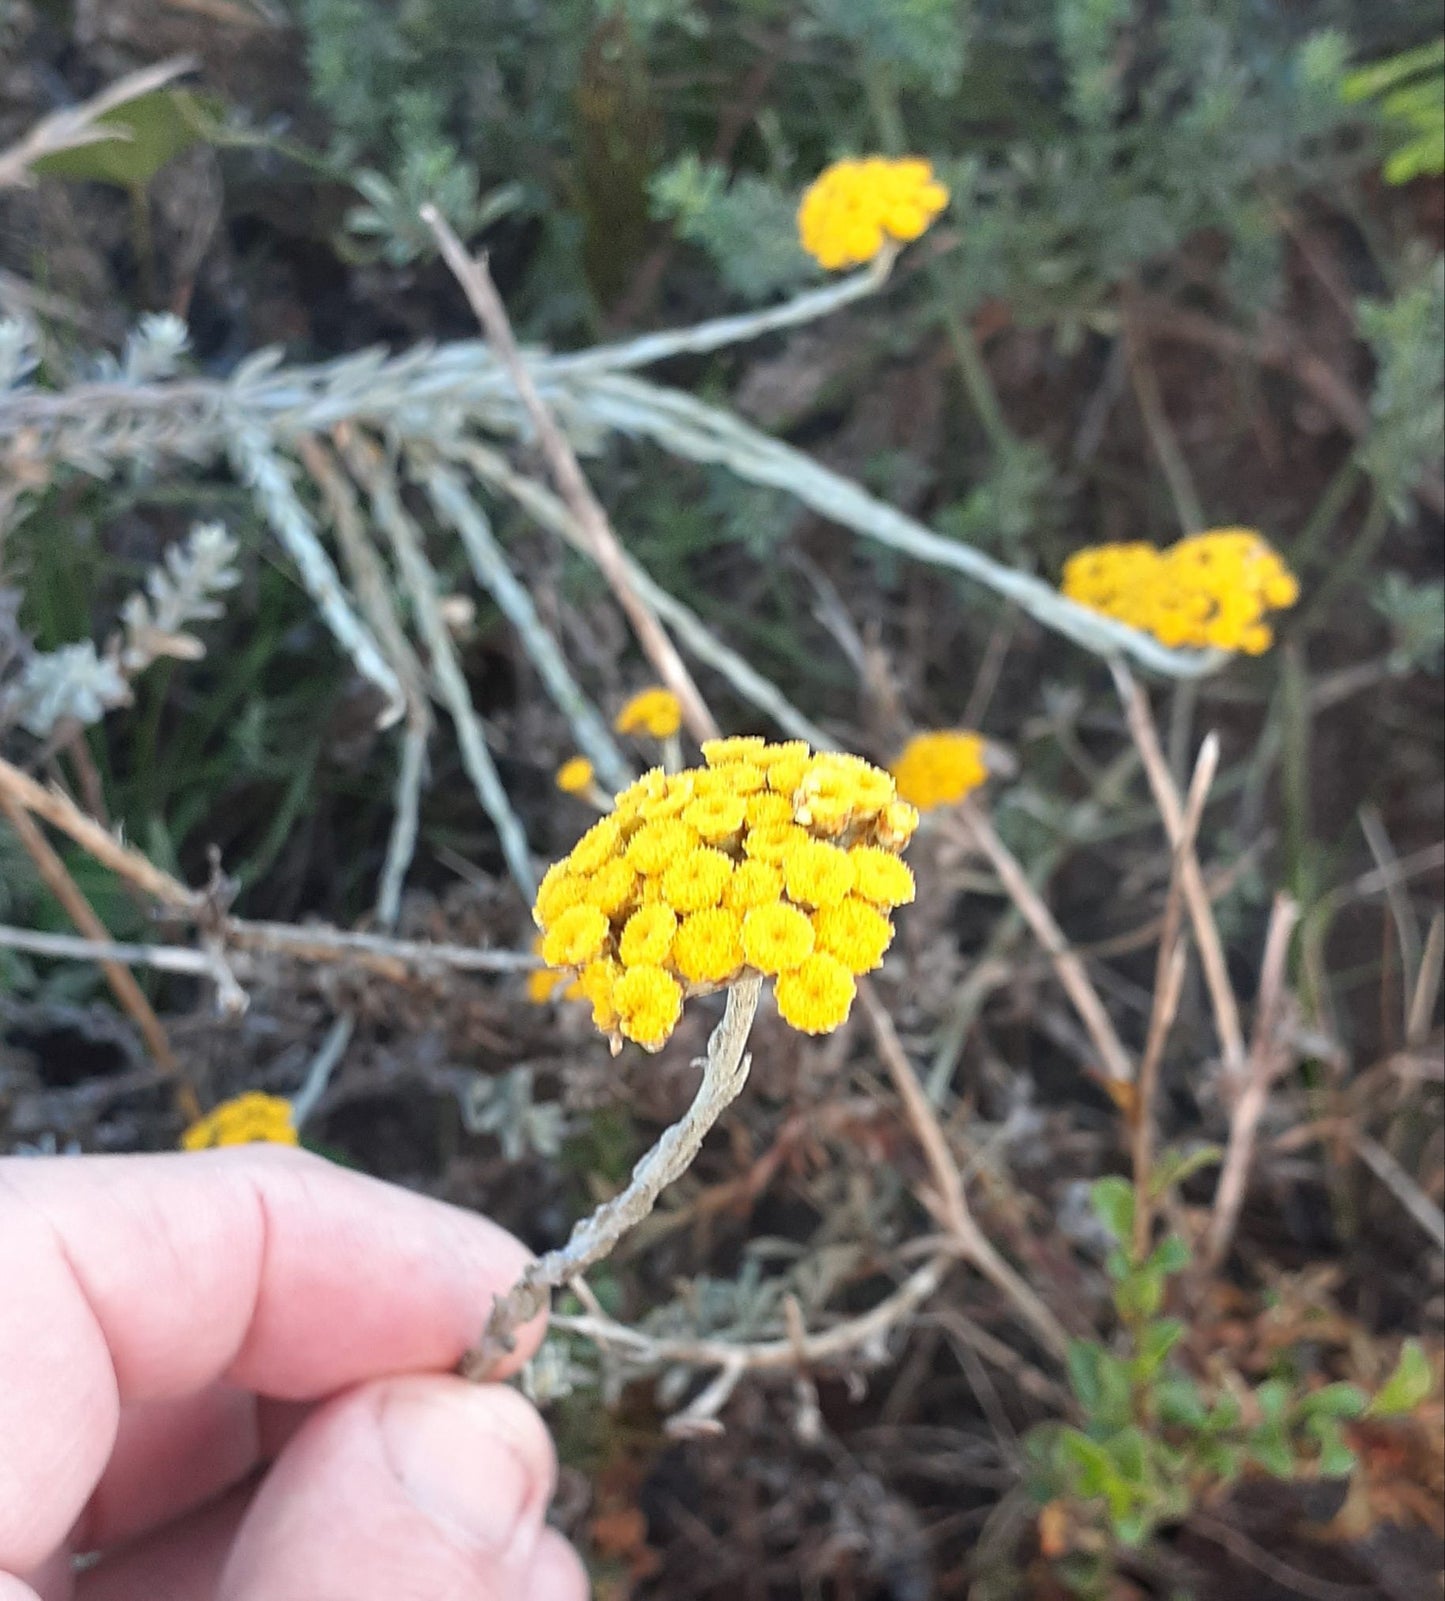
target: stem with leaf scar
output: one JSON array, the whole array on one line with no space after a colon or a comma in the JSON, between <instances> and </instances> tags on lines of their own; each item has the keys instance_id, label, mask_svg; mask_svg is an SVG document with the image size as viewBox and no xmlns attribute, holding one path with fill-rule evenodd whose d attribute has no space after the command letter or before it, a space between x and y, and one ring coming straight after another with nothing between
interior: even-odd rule
<instances>
[{"instance_id":1,"label":"stem with leaf scar","mask_svg":"<svg viewBox=\"0 0 1445 1601\"><path fill-rule=\"evenodd\" d=\"M625 1189L575 1226L567 1243L536 1260L507 1294L497 1299L480 1342L463 1357L459 1370L463 1377L476 1381L486 1379L501 1356L513 1347L515 1330L536 1316L548 1304L551 1291L584 1273L609 1255L621 1238L650 1214L663 1190L689 1168L711 1128L744 1087L752 1059L744 1050L761 994L762 977L748 975L729 987L724 1015L709 1040L701 1084L691 1106L678 1122L670 1126L637 1164Z\"/></svg>"}]
</instances>

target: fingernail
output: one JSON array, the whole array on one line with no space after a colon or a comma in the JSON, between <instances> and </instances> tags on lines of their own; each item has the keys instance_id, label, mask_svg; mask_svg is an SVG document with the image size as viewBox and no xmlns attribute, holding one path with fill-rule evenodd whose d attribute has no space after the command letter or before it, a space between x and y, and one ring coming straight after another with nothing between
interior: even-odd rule
<instances>
[{"instance_id":1,"label":"fingernail","mask_svg":"<svg viewBox=\"0 0 1445 1601\"><path fill-rule=\"evenodd\" d=\"M417 1508L452 1534L495 1553L504 1553L518 1534L533 1487L529 1467L497 1431L492 1411L477 1400L476 1392L459 1389L448 1394L397 1394L386 1399L381 1416L381 1431L388 1461L405 1494Z\"/></svg>"}]
</instances>

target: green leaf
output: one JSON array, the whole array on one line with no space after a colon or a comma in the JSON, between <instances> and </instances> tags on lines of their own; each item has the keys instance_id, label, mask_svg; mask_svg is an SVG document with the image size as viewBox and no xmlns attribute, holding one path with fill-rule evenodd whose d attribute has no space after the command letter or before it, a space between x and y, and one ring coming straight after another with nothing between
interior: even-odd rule
<instances>
[{"instance_id":1,"label":"green leaf","mask_svg":"<svg viewBox=\"0 0 1445 1601\"><path fill-rule=\"evenodd\" d=\"M1295 1459L1288 1436L1282 1425L1270 1422L1254 1431L1248 1439L1247 1448L1251 1458L1273 1476L1283 1479L1293 1478L1296 1470Z\"/></svg>"},{"instance_id":2,"label":"green leaf","mask_svg":"<svg viewBox=\"0 0 1445 1601\"><path fill-rule=\"evenodd\" d=\"M32 164L36 174L72 181L96 181L127 189L144 189L165 165L194 145L208 141L221 103L186 89L164 88L129 101L96 120L94 128L108 132L103 139L42 157Z\"/></svg>"},{"instance_id":3,"label":"green leaf","mask_svg":"<svg viewBox=\"0 0 1445 1601\"><path fill-rule=\"evenodd\" d=\"M1199 1387L1193 1379L1186 1375L1173 1373L1158 1380L1153 1389L1155 1408L1161 1423L1200 1430L1205 1426L1208 1415Z\"/></svg>"},{"instance_id":4,"label":"green leaf","mask_svg":"<svg viewBox=\"0 0 1445 1601\"><path fill-rule=\"evenodd\" d=\"M1113 1428L1121 1425L1129 1418L1131 1388L1127 1365L1095 1342L1075 1339L1071 1344L1067 1359L1070 1382L1090 1422Z\"/></svg>"},{"instance_id":5,"label":"green leaf","mask_svg":"<svg viewBox=\"0 0 1445 1601\"><path fill-rule=\"evenodd\" d=\"M1176 1319L1160 1319L1149 1324L1140 1335L1138 1362L1146 1376L1152 1376L1162 1365L1187 1331L1184 1323Z\"/></svg>"},{"instance_id":6,"label":"green leaf","mask_svg":"<svg viewBox=\"0 0 1445 1601\"><path fill-rule=\"evenodd\" d=\"M1153 1534L1154 1526L1154 1518L1149 1511L1141 1509L1126 1514L1114 1521L1114 1533L1119 1542L1126 1547L1137 1550L1146 1544Z\"/></svg>"},{"instance_id":7,"label":"green leaf","mask_svg":"<svg viewBox=\"0 0 1445 1601\"><path fill-rule=\"evenodd\" d=\"M1438 69L1445 64L1445 39L1403 52L1379 62L1360 68L1346 77L1342 86L1343 97L1350 103L1375 97L1418 75Z\"/></svg>"},{"instance_id":8,"label":"green leaf","mask_svg":"<svg viewBox=\"0 0 1445 1601\"><path fill-rule=\"evenodd\" d=\"M1097 1216L1117 1243L1126 1250L1132 1239L1135 1214L1135 1196L1132 1184L1122 1177L1112 1176L1097 1180L1091 1187L1091 1199Z\"/></svg>"},{"instance_id":9,"label":"green leaf","mask_svg":"<svg viewBox=\"0 0 1445 1601\"><path fill-rule=\"evenodd\" d=\"M1059 1435L1058 1448L1060 1458L1074 1467L1073 1479L1076 1491L1082 1498L1104 1495L1115 1478L1113 1462L1105 1448L1078 1430L1066 1429Z\"/></svg>"},{"instance_id":10,"label":"green leaf","mask_svg":"<svg viewBox=\"0 0 1445 1601\"><path fill-rule=\"evenodd\" d=\"M1354 1470L1356 1463L1355 1455L1346 1442L1337 1419L1326 1416L1317 1416L1309 1420L1306 1426L1307 1431L1318 1443L1319 1450L1316 1467L1321 1476L1332 1478L1348 1477Z\"/></svg>"},{"instance_id":11,"label":"green leaf","mask_svg":"<svg viewBox=\"0 0 1445 1601\"><path fill-rule=\"evenodd\" d=\"M1306 1395L1298 1404L1298 1412L1305 1417L1334 1418L1356 1418L1363 1414L1369 1399L1358 1386L1346 1383L1333 1383Z\"/></svg>"},{"instance_id":12,"label":"green leaf","mask_svg":"<svg viewBox=\"0 0 1445 1601\"><path fill-rule=\"evenodd\" d=\"M1142 1267L1120 1282L1115 1293L1115 1302L1121 1316L1129 1321L1153 1319L1163 1304L1165 1289L1165 1277L1151 1263Z\"/></svg>"},{"instance_id":13,"label":"green leaf","mask_svg":"<svg viewBox=\"0 0 1445 1601\"><path fill-rule=\"evenodd\" d=\"M1395 1369L1368 1405L1366 1415L1377 1418L1399 1416L1410 1413L1431 1394L1433 1386L1433 1375L1428 1358L1419 1342L1412 1339L1405 1342Z\"/></svg>"},{"instance_id":14,"label":"green leaf","mask_svg":"<svg viewBox=\"0 0 1445 1601\"><path fill-rule=\"evenodd\" d=\"M1168 1236L1158 1244L1148 1260L1148 1266L1167 1276L1177 1274L1189 1266L1191 1259L1189 1248L1185 1242L1177 1236Z\"/></svg>"},{"instance_id":15,"label":"green leaf","mask_svg":"<svg viewBox=\"0 0 1445 1601\"><path fill-rule=\"evenodd\" d=\"M1293 1388L1285 1381L1280 1379L1271 1379L1260 1384L1254 1392L1256 1401L1262 1415L1268 1424L1283 1423L1290 1409Z\"/></svg>"}]
</instances>

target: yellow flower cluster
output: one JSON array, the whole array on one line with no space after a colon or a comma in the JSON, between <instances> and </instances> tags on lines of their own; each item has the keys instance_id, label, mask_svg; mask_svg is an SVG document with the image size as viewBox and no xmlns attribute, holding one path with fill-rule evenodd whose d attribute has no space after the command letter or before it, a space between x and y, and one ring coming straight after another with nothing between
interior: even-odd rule
<instances>
[{"instance_id":1,"label":"yellow flower cluster","mask_svg":"<svg viewBox=\"0 0 1445 1601\"><path fill-rule=\"evenodd\" d=\"M594 1022L618 1047L626 1037L655 1052L673 1032L686 997L727 987L748 974L775 977L778 1009L787 1022L805 1033L827 1033L847 1019L857 976L879 966L893 936L891 910L914 899L914 876L898 855L917 826L918 812L899 797L890 775L852 755L811 752L804 742L774 744L742 736L703 743L704 766L670 774L655 768L616 797L615 810L585 833L568 856L548 870L539 889L533 915L542 933L541 954L550 967L574 975L578 990L592 1005Z\"/></svg>"},{"instance_id":2,"label":"yellow flower cluster","mask_svg":"<svg viewBox=\"0 0 1445 1601\"><path fill-rule=\"evenodd\" d=\"M558 789L569 794L584 794L592 785L594 778L593 764L584 755L574 755L560 766L555 775L555 782Z\"/></svg>"},{"instance_id":3,"label":"yellow flower cluster","mask_svg":"<svg viewBox=\"0 0 1445 1601\"><path fill-rule=\"evenodd\" d=\"M984 756L984 741L976 734L953 730L941 730L918 734L910 740L890 768L900 796L922 811L957 803L986 781L988 774Z\"/></svg>"},{"instance_id":4,"label":"yellow flower cluster","mask_svg":"<svg viewBox=\"0 0 1445 1601\"><path fill-rule=\"evenodd\" d=\"M299 1137L293 1121L291 1104L287 1099L258 1092L248 1092L222 1103L185 1130L181 1139L182 1149L189 1151L257 1143L271 1143L295 1146L299 1144Z\"/></svg>"},{"instance_id":5,"label":"yellow flower cluster","mask_svg":"<svg viewBox=\"0 0 1445 1601\"><path fill-rule=\"evenodd\" d=\"M615 731L624 734L642 733L655 739L667 739L677 734L681 726L681 706L675 694L660 686L653 686L635 695L622 707L614 722Z\"/></svg>"},{"instance_id":6,"label":"yellow flower cluster","mask_svg":"<svg viewBox=\"0 0 1445 1601\"><path fill-rule=\"evenodd\" d=\"M1274 638L1265 614L1292 606L1299 597L1299 582L1267 541L1253 529L1223 528L1185 538L1163 551L1145 543L1108 544L1079 551L1066 562L1061 590L1068 598L1148 632L1170 647L1211 647L1257 655L1268 649Z\"/></svg>"},{"instance_id":7,"label":"yellow flower cluster","mask_svg":"<svg viewBox=\"0 0 1445 1601\"><path fill-rule=\"evenodd\" d=\"M835 270L872 261L890 240L904 242L919 238L948 203L948 190L937 180L929 163L921 158L892 159L875 157L859 160L841 160L828 167L806 190L797 214L801 246L826 269Z\"/></svg>"}]
</instances>

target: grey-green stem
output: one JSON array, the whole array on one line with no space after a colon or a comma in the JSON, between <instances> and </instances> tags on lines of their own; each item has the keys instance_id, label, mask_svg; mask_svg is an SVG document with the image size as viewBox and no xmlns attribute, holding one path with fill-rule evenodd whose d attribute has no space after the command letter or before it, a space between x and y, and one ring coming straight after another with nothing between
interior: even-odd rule
<instances>
[{"instance_id":1,"label":"grey-green stem","mask_svg":"<svg viewBox=\"0 0 1445 1601\"><path fill-rule=\"evenodd\" d=\"M663 1190L689 1168L710 1129L745 1086L751 1059L744 1049L760 997L762 978L748 976L729 988L723 1017L710 1038L701 1083L692 1104L680 1120L669 1127L636 1165L625 1189L575 1226L567 1244L540 1257L505 1296L496 1301L481 1341L463 1358L459 1371L468 1379L485 1380L499 1359L512 1348L515 1331L547 1307L552 1290L581 1275L608 1256L622 1237L650 1214Z\"/></svg>"}]
</instances>

